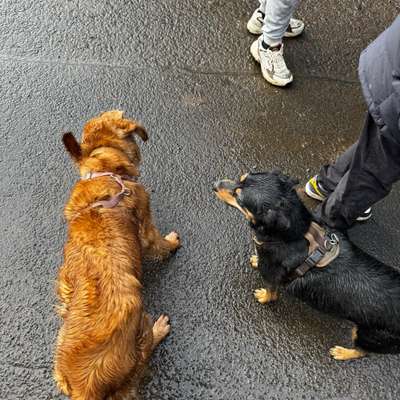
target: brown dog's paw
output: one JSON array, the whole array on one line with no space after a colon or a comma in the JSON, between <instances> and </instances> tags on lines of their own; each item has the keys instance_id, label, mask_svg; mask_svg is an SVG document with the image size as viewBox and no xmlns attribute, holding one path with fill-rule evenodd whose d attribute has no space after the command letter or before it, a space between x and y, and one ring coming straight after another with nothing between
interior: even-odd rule
<instances>
[{"instance_id":1,"label":"brown dog's paw","mask_svg":"<svg viewBox=\"0 0 400 400\"><path fill-rule=\"evenodd\" d=\"M366 356L368 354L367 353L361 350L357 349L350 349L339 346L336 346L330 349L330 355L336 360L343 361L361 358Z\"/></svg>"},{"instance_id":2,"label":"brown dog's paw","mask_svg":"<svg viewBox=\"0 0 400 400\"><path fill-rule=\"evenodd\" d=\"M154 324L153 327L153 341L155 346L159 343L169 334L171 327L169 323L169 317L166 315L162 314Z\"/></svg>"},{"instance_id":3,"label":"brown dog's paw","mask_svg":"<svg viewBox=\"0 0 400 400\"><path fill-rule=\"evenodd\" d=\"M180 238L178 233L174 231L173 231L166 235L165 238L168 242L170 242L172 249L174 250L178 249L181 245L181 243Z\"/></svg>"},{"instance_id":4,"label":"brown dog's paw","mask_svg":"<svg viewBox=\"0 0 400 400\"><path fill-rule=\"evenodd\" d=\"M270 290L263 288L259 289L254 290L254 295L258 302L262 304L264 304L275 301L278 299L278 293L275 291Z\"/></svg>"},{"instance_id":5,"label":"brown dog's paw","mask_svg":"<svg viewBox=\"0 0 400 400\"><path fill-rule=\"evenodd\" d=\"M258 256L256 255L252 255L250 258L250 264L253 269L257 269L258 267Z\"/></svg>"}]
</instances>

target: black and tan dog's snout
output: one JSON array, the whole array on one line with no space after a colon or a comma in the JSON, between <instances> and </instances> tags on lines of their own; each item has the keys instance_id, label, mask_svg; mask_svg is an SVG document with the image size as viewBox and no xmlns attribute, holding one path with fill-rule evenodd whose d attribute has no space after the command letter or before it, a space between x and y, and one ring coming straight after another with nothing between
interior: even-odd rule
<instances>
[{"instance_id":1,"label":"black and tan dog's snout","mask_svg":"<svg viewBox=\"0 0 400 400\"><path fill-rule=\"evenodd\" d=\"M218 199L231 206L237 208L242 211L241 207L237 202L237 198L239 187L236 181L227 180L220 180L214 183L213 188L215 192Z\"/></svg>"},{"instance_id":2,"label":"black and tan dog's snout","mask_svg":"<svg viewBox=\"0 0 400 400\"><path fill-rule=\"evenodd\" d=\"M237 187L237 184L233 181L225 179L226 180L219 180L213 183L213 190L216 192L225 191L231 194L233 194L233 193Z\"/></svg>"},{"instance_id":3,"label":"black and tan dog's snout","mask_svg":"<svg viewBox=\"0 0 400 400\"><path fill-rule=\"evenodd\" d=\"M239 210L245 216L248 221L254 221L254 217L252 213L245 207L239 204L243 191L243 182L242 178L238 183L234 181L225 179L226 180L219 180L213 184L213 190L215 191L217 198L226 204ZM245 179L247 175L245 175L244 178Z\"/></svg>"}]
</instances>

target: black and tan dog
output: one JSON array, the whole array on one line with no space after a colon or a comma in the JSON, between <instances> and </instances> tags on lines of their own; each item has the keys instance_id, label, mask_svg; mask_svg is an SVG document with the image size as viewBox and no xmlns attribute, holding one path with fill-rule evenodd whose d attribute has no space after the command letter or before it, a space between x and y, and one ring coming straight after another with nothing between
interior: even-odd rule
<instances>
[{"instance_id":1,"label":"black and tan dog","mask_svg":"<svg viewBox=\"0 0 400 400\"><path fill-rule=\"evenodd\" d=\"M278 299L278 289L284 287L291 294L299 298L318 310L349 320L356 324L352 335L354 348L350 349L338 346L331 348L330 353L336 360L348 360L364 357L368 352L387 353L400 353L400 273L393 268L380 262L352 244L344 234L335 231L329 236L339 239L340 251L336 258L321 269L316 263L308 265L310 254L310 243L306 238L312 226L312 216L300 200L294 188L297 182L279 172L274 171L270 173L253 173L244 175L237 181L223 180L215 183L214 189L218 198L229 205L239 209L249 222L254 234L258 258L253 256L251 260L253 266L258 268L266 282L267 288L256 290L255 295L259 302L268 303ZM306 267L300 274L301 265Z\"/></svg>"}]
</instances>

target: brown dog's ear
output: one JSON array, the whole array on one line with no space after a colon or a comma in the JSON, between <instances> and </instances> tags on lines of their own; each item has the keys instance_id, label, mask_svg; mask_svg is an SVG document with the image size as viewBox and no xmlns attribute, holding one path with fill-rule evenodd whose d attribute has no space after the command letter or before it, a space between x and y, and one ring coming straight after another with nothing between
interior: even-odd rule
<instances>
[{"instance_id":1,"label":"brown dog's ear","mask_svg":"<svg viewBox=\"0 0 400 400\"><path fill-rule=\"evenodd\" d=\"M112 121L112 126L113 128L120 138L125 138L129 136L129 135L136 134L140 136L143 141L147 141L148 139L148 135L144 127L137 123L137 122L125 119L122 119L118 121Z\"/></svg>"},{"instance_id":2,"label":"brown dog's ear","mask_svg":"<svg viewBox=\"0 0 400 400\"><path fill-rule=\"evenodd\" d=\"M147 132L144 127L140 125L136 125L136 127L134 131L132 132L138 134L144 142L148 140L148 136Z\"/></svg>"},{"instance_id":3,"label":"brown dog's ear","mask_svg":"<svg viewBox=\"0 0 400 400\"><path fill-rule=\"evenodd\" d=\"M82 152L80 144L77 141L74 136L71 132L70 132L63 134L63 140L62 138L65 147L67 151L75 162L79 162L81 160L82 156Z\"/></svg>"}]
</instances>

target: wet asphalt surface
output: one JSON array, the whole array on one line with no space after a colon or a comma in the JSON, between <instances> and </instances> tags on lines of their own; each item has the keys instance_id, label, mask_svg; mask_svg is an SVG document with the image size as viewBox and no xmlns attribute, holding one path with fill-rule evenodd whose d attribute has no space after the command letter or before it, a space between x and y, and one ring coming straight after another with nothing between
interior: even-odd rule
<instances>
[{"instance_id":1,"label":"wet asphalt surface","mask_svg":"<svg viewBox=\"0 0 400 400\"><path fill-rule=\"evenodd\" d=\"M353 142L360 130L365 109L356 74L359 53L400 11L394 0L379 2L370 0L302 1L297 14L306 21L306 32L301 38L287 42L286 59L295 76L295 83L287 90L270 87L262 78L248 51L253 38L244 28L256 2L247 0L193 2L188 0L77 1L7 0L0 2L0 222L0 399L60 399L51 378L52 350L59 323L54 314L54 283L66 233L61 211L77 175L61 144L61 133L68 130L79 135L84 122L101 111L118 108L141 121L149 131L150 141L143 145L143 180L152 193L153 214L160 229L166 233L175 228L182 235L183 247L166 265L145 265L144 292L147 309L154 317L165 311L171 316L172 333L155 353L152 362L152 378L143 389L143 399L235 399L399 399L400 356L373 356L356 362L339 363L329 359L328 350L332 345L350 345L350 323L318 313L285 294L273 307L256 304L251 292L264 284L256 272L249 268L250 234L241 216L215 200L211 184L217 178L234 177L249 170L278 168L305 181L307 177ZM351 238L368 252L393 265L400 266L399 191L397 187L385 201L375 207L373 220L350 231Z\"/></svg>"}]
</instances>

